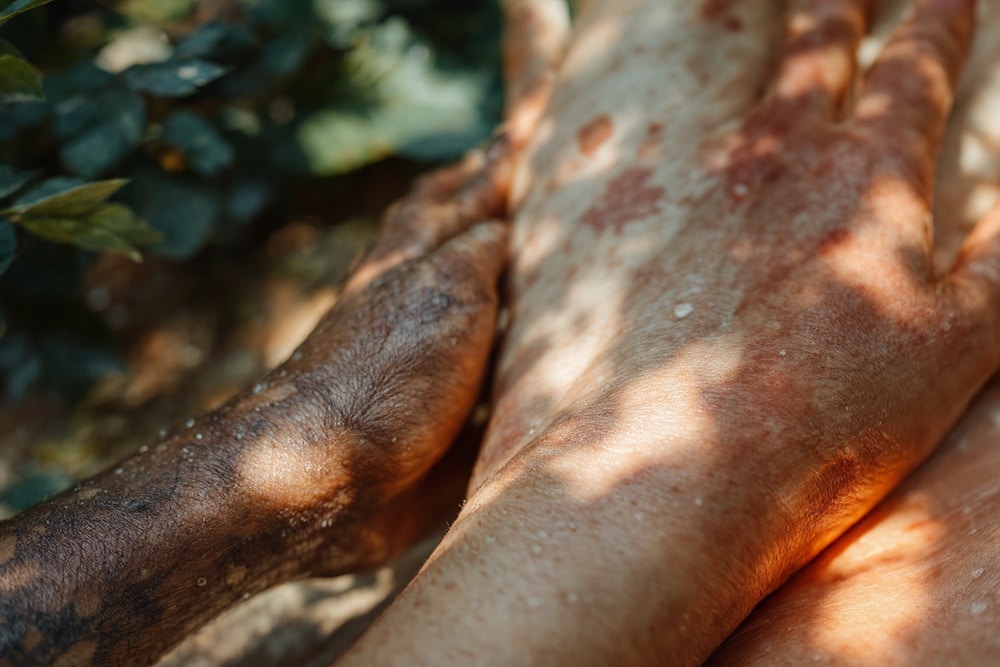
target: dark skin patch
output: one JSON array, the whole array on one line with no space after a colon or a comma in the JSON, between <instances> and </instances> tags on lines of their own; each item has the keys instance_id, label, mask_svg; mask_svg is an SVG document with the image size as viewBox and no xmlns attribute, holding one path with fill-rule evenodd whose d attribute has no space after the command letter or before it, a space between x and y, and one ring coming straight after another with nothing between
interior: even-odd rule
<instances>
[{"instance_id":1,"label":"dark skin patch","mask_svg":"<svg viewBox=\"0 0 1000 667\"><path fill-rule=\"evenodd\" d=\"M852 236L851 230L841 228L832 230L821 240L818 250L820 255L826 255L833 251L838 247L849 241Z\"/></svg>"},{"instance_id":2,"label":"dark skin patch","mask_svg":"<svg viewBox=\"0 0 1000 667\"><path fill-rule=\"evenodd\" d=\"M740 32L743 28L743 22L737 17L731 16L723 18L722 25L727 31L734 32Z\"/></svg>"},{"instance_id":3,"label":"dark skin patch","mask_svg":"<svg viewBox=\"0 0 1000 667\"><path fill-rule=\"evenodd\" d=\"M595 154L605 142L609 139L613 132L614 126L612 120L605 114L601 114L593 119L579 130L577 134L578 144L582 154L589 157Z\"/></svg>"},{"instance_id":4,"label":"dark skin patch","mask_svg":"<svg viewBox=\"0 0 1000 667\"><path fill-rule=\"evenodd\" d=\"M718 22L727 18L727 15L736 3L736 0L706 0L702 4L700 8L699 14L702 19L709 22Z\"/></svg>"},{"instance_id":5,"label":"dark skin patch","mask_svg":"<svg viewBox=\"0 0 1000 667\"><path fill-rule=\"evenodd\" d=\"M609 183L600 200L583 215L580 222L594 228L598 235L602 235L609 228L619 235L626 225L633 221L650 217L661 212L661 203L666 193L664 188L649 184L653 172L646 168L635 168L627 170Z\"/></svg>"}]
</instances>

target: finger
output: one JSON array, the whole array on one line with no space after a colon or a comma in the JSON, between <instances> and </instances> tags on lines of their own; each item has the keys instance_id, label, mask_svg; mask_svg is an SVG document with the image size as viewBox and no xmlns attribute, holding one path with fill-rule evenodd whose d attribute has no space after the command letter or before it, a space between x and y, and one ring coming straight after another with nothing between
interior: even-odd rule
<instances>
[{"instance_id":1,"label":"finger","mask_svg":"<svg viewBox=\"0 0 1000 667\"><path fill-rule=\"evenodd\" d=\"M962 345L970 349L972 371L983 376L974 379L982 381L995 370L1000 359L1000 203L993 210L978 223L966 240L951 272L945 277L943 294L951 301L949 305L958 320ZM945 328L952 329L950 322Z\"/></svg>"},{"instance_id":2,"label":"finger","mask_svg":"<svg viewBox=\"0 0 1000 667\"><path fill-rule=\"evenodd\" d=\"M441 203L418 199L408 198L393 206L387 214L374 246L350 279L345 291L359 290L398 264L427 255L449 239L467 229L476 222L503 216L512 168L512 153L509 139L501 134L487 150L486 164L471 179L467 179L451 198Z\"/></svg>"},{"instance_id":3,"label":"finger","mask_svg":"<svg viewBox=\"0 0 1000 667\"><path fill-rule=\"evenodd\" d=\"M971 38L976 0L918 0L912 17L894 32L880 57L871 69L854 111L854 124L867 132L882 146L888 148L884 157L898 165L904 174L912 175L917 194L929 200L936 153L954 97L954 90Z\"/></svg>"},{"instance_id":4,"label":"finger","mask_svg":"<svg viewBox=\"0 0 1000 667\"><path fill-rule=\"evenodd\" d=\"M504 0L502 4L505 26L502 46L505 86L507 98L506 124L516 145L521 145L527 140L547 102L555 70L559 67L567 46L570 29L569 9L566 0Z\"/></svg>"},{"instance_id":5,"label":"finger","mask_svg":"<svg viewBox=\"0 0 1000 667\"><path fill-rule=\"evenodd\" d=\"M865 33L871 0L800 0L792 11L789 22L787 42L774 90L777 104L791 104L799 114L817 114L825 118L833 118L841 106L847 92L853 83L858 43Z\"/></svg>"}]
</instances>

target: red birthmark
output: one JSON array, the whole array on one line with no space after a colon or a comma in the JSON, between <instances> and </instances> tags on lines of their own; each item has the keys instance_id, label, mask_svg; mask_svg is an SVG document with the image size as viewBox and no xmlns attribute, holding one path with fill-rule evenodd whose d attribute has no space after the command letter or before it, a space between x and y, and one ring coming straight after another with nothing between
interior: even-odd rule
<instances>
[{"instance_id":1,"label":"red birthmark","mask_svg":"<svg viewBox=\"0 0 1000 667\"><path fill-rule=\"evenodd\" d=\"M619 234L628 223L655 215L661 211L661 201L665 194L665 189L648 184L652 175L652 170L641 168L634 168L623 173L608 184L600 200L583 215L581 222L594 228L599 236L608 228L613 228L615 234Z\"/></svg>"},{"instance_id":2,"label":"red birthmark","mask_svg":"<svg viewBox=\"0 0 1000 667\"><path fill-rule=\"evenodd\" d=\"M577 136L580 150L582 154L589 157L593 155L607 140L611 135L613 131L613 124L607 115L601 115L595 118L580 129Z\"/></svg>"}]
</instances>

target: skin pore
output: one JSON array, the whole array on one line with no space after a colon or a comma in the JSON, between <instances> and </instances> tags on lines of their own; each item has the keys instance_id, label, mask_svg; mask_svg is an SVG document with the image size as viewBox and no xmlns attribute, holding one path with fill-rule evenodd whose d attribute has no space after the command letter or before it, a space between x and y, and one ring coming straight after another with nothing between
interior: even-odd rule
<instances>
[{"instance_id":1,"label":"skin pore","mask_svg":"<svg viewBox=\"0 0 1000 667\"><path fill-rule=\"evenodd\" d=\"M442 460L476 400L494 336L498 299L495 286L506 258L507 229L489 219L502 214L513 146L501 137L484 160L482 154L419 181L412 194L388 212L378 242L345 287L338 302L288 361L219 409L193 420L106 472L0 525L0 665L148 664L221 611L275 584L314 575L330 575L369 569L402 551L455 511L468 469Z\"/></svg>"},{"instance_id":2,"label":"skin pore","mask_svg":"<svg viewBox=\"0 0 1000 667\"><path fill-rule=\"evenodd\" d=\"M954 266L937 271L932 263L932 184L936 153L972 28L973 3L956 0L920 0L912 19L899 28L851 101L856 47L866 28L868 2L803 0L782 14L767 2L594 2L584 7L518 181L531 183L515 217L510 281L511 321L499 361L496 407L464 511L417 578L346 659L344 664L699 664L759 601L866 512L930 452L997 366L997 219L988 218L969 236Z\"/></svg>"},{"instance_id":3,"label":"skin pore","mask_svg":"<svg viewBox=\"0 0 1000 667\"><path fill-rule=\"evenodd\" d=\"M998 363L998 222L989 219L966 240L955 264L934 264L930 210L934 158L971 28L971 2L920 0L852 100L855 46L867 27L868 3L857 0L801 0L778 12L772 2L593 0L583 6L571 45L563 59L564 18L548 3L510 2L552 40L518 65L511 128L525 134L536 120L515 110L544 102L557 65L553 95L513 186L515 260L508 283L512 317L498 366L496 408L462 515L414 583L344 662L348 664L698 664L760 600L867 511L933 448ZM502 158L481 171L475 160L426 180L388 215L381 239L331 312L296 355L253 389L75 490L0 527L0 663L111 664L145 662L222 608L279 580L366 568L398 552L458 498L460 478L431 468L451 442L478 389L492 338L506 234L496 223L474 224L503 213L508 165ZM916 507L905 489L869 521L909 521L917 509L960 520L958 504L935 504L931 482ZM990 421L982 409L969 418L971 433ZM966 558L957 567L972 572L983 567Z\"/></svg>"},{"instance_id":4,"label":"skin pore","mask_svg":"<svg viewBox=\"0 0 1000 667\"><path fill-rule=\"evenodd\" d=\"M865 518L753 612L710 661L710 665L925 665L929 666L997 664L1000 660L1000 647L995 630L1000 622L1000 573L1000 521L996 514L1000 460L1000 383L994 378L935 454ZM992 37L1000 26L1000 8L994 3L980 3L976 38L949 124L937 177L936 266L947 267L973 217L997 200L996 157L983 150L1000 140L994 109L1000 97L1000 71L997 67L998 44Z\"/></svg>"}]
</instances>

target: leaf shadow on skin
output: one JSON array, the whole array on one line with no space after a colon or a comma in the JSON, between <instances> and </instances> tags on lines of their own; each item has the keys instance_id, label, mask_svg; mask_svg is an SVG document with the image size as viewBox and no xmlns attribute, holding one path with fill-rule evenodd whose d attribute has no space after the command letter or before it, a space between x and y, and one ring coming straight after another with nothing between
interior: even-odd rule
<instances>
[{"instance_id":1,"label":"leaf shadow on skin","mask_svg":"<svg viewBox=\"0 0 1000 667\"><path fill-rule=\"evenodd\" d=\"M615 526L619 540L599 546L644 585L632 611L644 619L663 618L664 554L683 559L710 558L721 571L730 571L746 593L736 606L696 610L676 632L689 634L695 646L717 645L750 611L751 607L885 494L942 437L944 425L957 418L977 387L940 384L943 405L925 406L902 393L891 414L871 414L867 399L884 391L895 361L946 334L927 331L900 315L897 304L841 266L855 239L836 228L818 237L808 228L786 245L782 223L808 211L774 210L756 218L759 228L736 227L735 221L757 204L758 188L792 187L802 165L771 162L766 183L733 181L732 160L716 166L710 160L698 167L701 192L717 203L710 217L684 215L701 200L669 201L671 215L684 223L666 230L658 219L630 225L626 235L637 243L620 243L611 272L622 299L602 301L600 311L576 308L580 295L573 292L597 266L580 262L574 276L552 283L544 307L570 315L571 330L582 331L600 321L615 320L612 352L581 369L568 391L539 387L531 396L534 412L547 417L537 424L517 423L491 437L527 445L484 483L456 527L495 512L510 512L526 501L519 487L525 470L553 492L549 500L570 515ZM152 481L149 496L133 506L138 522L182 536L171 551L147 556L179 563L174 575L132 596L144 604L101 620L104 635L115 638L121 617L144 618L149 628L169 616L182 621L200 587L189 556L216 537L200 533L200 516L188 516L181 532L169 510L171 494L200 491L166 478ZM222 493L206 505L206 512L231 511L234 535L243 535L250 516L226 504L258 447L265 455L271 426L249 413L237 416L248 435L243 457L216 456L195 438L218 427L209 422L182 432L169 451L210 457L198 467ZM231 588L251 594L294 575L278 566L258 574L260 564L273 562L267 544L281 544L283 528L274 528L272 537L228 554L215 554L206 571L249 572ZM747 551L715 552L710 548L761 527L760 497L770 500L788 526L780 541L763 540ZM676 516L704 515L683 554L672 543L653 553L629 550L635 540L673 526ZM780 452L767 445L780 437L816 451L822 461L810 478L789 481ZM106 493L95 496L97 515L87 526L75 523L73 507L63 507L39 532L54 529L107 531L99 510L135 500ZM600 594L580 584L578 604L548 599L545 607L571 624L576 614L601 613ZM578 176L558 186L564 197L592 202L611 177ZM555 520L547 529L546 560L573 560L574 553L560 553L559 535L592 529ZM115 573L113 539L104 554L63 554L67 562L106 559L110 586L143 577L141 572ZM720 512L720 500L688 482L692 470L713 481L708 490L732 497L747 494L746 512ZM810 280L823 288L789 295L779 289L801 274L803 261L823 254ZM560 339L540 336L521 361L525 378L534 364L552 355ZM851 409L838 424L818 419L812 405L819 393ZM641 118L653 113L636 98L609 102ZM689 276L707 276L722 288L710 293L690 291ZM555 263L565 247L557 242L533 260L537 266ZM581 207L565 237L598 233L579 224L587 212ZM921 251L901 243L897 265L913 265ZM916 422L884 430L881 423L919 411ZM749 325L734 320L744 306L764 313ZM834 213L846 220L862 213L847 199ZM317 519L308 510L281 518L305 526ZM826 368L828 382L809 382L803 369ZM744 283L763 262L774 268L751 287ZM306 538L295 553L305 559L316 552L317 543ZM931 369L895 380L906 387L921 382ZM654 636L643 637L636 648L654 657ZM347 468L363 477L365 460L345 460ZM670 159L669 130L655 140ZM704 441L730 436L726 446L706 449ZM846 320L855 325L851 334L829 324ZM652 135L653 125L637 124L630 131ZM93 483L96 489L115 478L110 471ZM682 241L693 250L688 254L670 253ZM794 330L768 332L771 321ZM257 510L263 515L275 511L262 500ZM837 167L821 160L805 167ZM751 151L747 170L761 156ZM501 587L510 582L500 577L490 585ZM555 128L566 136L579 128ZM615 169L629 168L624 155ZM790 416L796 432L781 423ZM590 657L614 661L612 653ZM839 373L856 382L838 382ZM872 338L885 330L894 336Z\"/></svg>"},{"instance_id":2,"label":"leaf shadow on skin","mask_svg":"<svg viewBox=\"0 0 1000 667\"><path fill-rule=\"evenodd\" d=\"M971 359L977 346L988 345L986 332L913 317L905 273L872 282L871 268L927 266L926 248L902 236L880 264L858 265L854 258L874 223L884 187L917 187L931 175L899 171L856 157L869 137L840 134L824 147L821 136L804 154L783 150L790 135L772 120L735 144L751 147L743 169L732 160L701 165L705 196L718 204L706 214L685 217L684 207L695 202L659 200L682 223L669 229L657 226L666 214L647 224L636 222L622 235L608 274L581 260L559 281L515 265L514 313L536 280L545 284L552 319L571 312L587 275L618 281L609 291L626 297L601 301L599 310L577 309L565 331L584 331L592 320L614 321L611 352L579 370L560 392L531 387L532 421L496 414L486 443L496 442L499 452L482 468L469 505L455 526L475 551L496 549L475 530L491 518L524 510L526 484L544 487L553 512L541 570L557 577L555 564L575 557L560 547L559 536L590 530L588 523L614 527L615 541L595 530L592 537L645 587L629 613L640 628L671 616L656 593L665 588L665 555L676 561L710 559L715 569L732 574L728 584L742 589L737 605L693 610L674 631L689 638L700 653L687 655L692 664L708 657L704 647L717 646L760 601L884 497L943 437L993 371ZM506 353L519 361L502 367L497 392L501 400L561 343L556 336L519 338ZM843 187L826 210L816 207L828 193L797 209L790 202L754 212L759 192L797 191L802 175L822 175ZM563 217L558 233L520 240L548 248L531 257L531 266L564 265L572 238L592 234L582 213ZM669 533L677 515L704 514L683 555L673 543L656 552L629 552L641 534ZM569 623L614 604L581 580L570 605L564 600L540 601L545 611ZM593 201L614 177L602 172L597 177L577 176L557 185L563 200ZM785 460L776 442L790 443L816 457L807 474ZM637 98L614 98L615 115L645 118L657 115ZM943 372L932 356L944 345L969 356ZM636 640L609 626L608 653L591 655L594 660L615 660L614 648ZM713 550L756 531L765 539L729 552ZM903 632L916 635L935 621L932 607ZM644 158L618 154L613 171L618 175ZM555 128L550 143L565 147L576 128ZM655 661L655 636L642 639L636 649ZM691 291L691 277L712 284L713 293ZM938 387L933 400L919 391L930 376ZM843 416L832 420L815 407L840 406ZM511 573L490 584L498 593L517 578ZM765 154L740 141L746 138L771 147ZM693 475L709 483L709 495L689 481ZM651 132L653 126L634 122L630 132ZM767 523L785 521L779 536ZM644 144L614 136L612 140L631 146ZM706 587L698 592L710 597L719 591ZM837 222L859 220L847 230ZM760 180L732 179L736 173ZM762 499L772 507L761 515ZM727 445L705 448L710 440Z\"/></svg>"},{"instance_id":3,"label":"leaf shadow on skin","mask_svg":"<svg viewBox=\"0 0 1000 667\"><path fill-rule=\"evenodd\" d=\"M991 630L998 622L996 568L1000 527L996 514L998 456L997 407L1000 403L1000 380L994 377L935 453L876 508L762 604L712 657L710 665L796 665L807 661L830 665L945 664L991 664L1000 658L1000 646ZM998 190L995 174L999 154L980 154L998 146L998 129L986 119L997 100L994 31L1000 20L1000 7L980 2L977 33L944 140L937 173L935 264L939 273L952 262L969 228L985 213Z\"/></svg>"}]
</instances>

